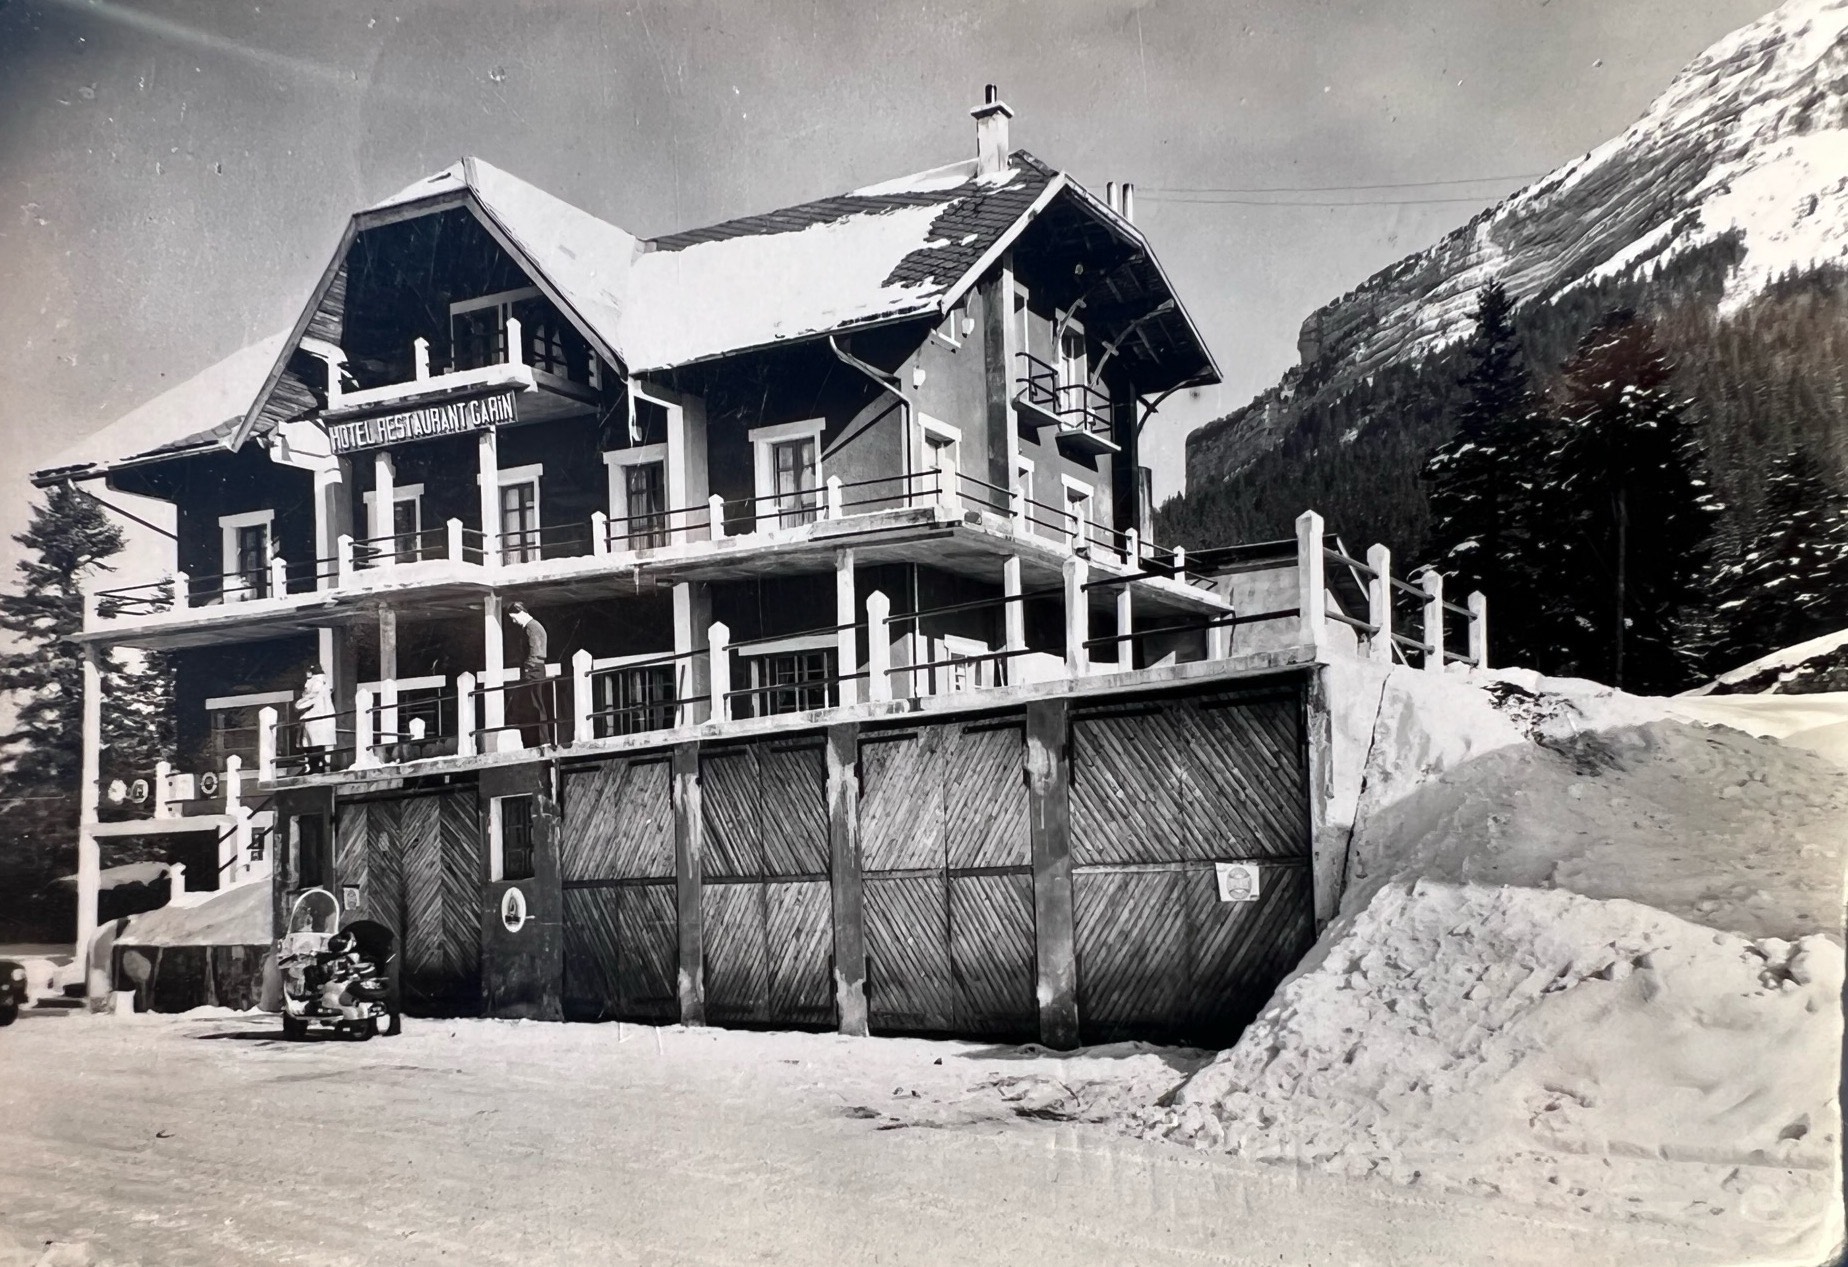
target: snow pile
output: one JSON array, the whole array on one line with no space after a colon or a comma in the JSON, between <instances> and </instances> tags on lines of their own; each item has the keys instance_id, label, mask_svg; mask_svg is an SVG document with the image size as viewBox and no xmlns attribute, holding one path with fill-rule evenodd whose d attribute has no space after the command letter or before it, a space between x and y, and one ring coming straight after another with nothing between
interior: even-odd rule
<instances>
[{"instance_id":1,"label":"snow pile","mask_svg":"<svg viewBox=\"0 0 1848 1267\"><path fill-rule=\"evenodd\" d=\"M1848 689L1848 629L1814 638L1774 652L1722 674L1711 683L1689 692L1681 698L1763 692L1784 694L1825 693Z\"/></svg>"},{"instance_id":2,"label":"snow pile","mask_svg":"<svg viewBox=\"0 0 1848 1267\"><path fill-rule=\"evenodd\" d=\"M193 907L168 906L127 918L125 927L115 938L115 944L145 946L212 945L268 945L272 939L271 888L265 880L241 884Z\"/></svg>"},{"instance_id":3,"label":"snow pile","mask_svg":"<svg viewBox=\"0 0 1848 1267\"><path fill-rule=\"evenodd\" d=\"M1144 1120L1147 1133L1211 1149L1455 1189L1491 1191L1533 1202L1628 1217L1730 1216L1750 1224L1760 1246L1829 1245L1840 1229L1832 1199L1840 1126L1832 1079L1841 1037L1842 949L1827 937L1751 940L1701 927L1630 901L1595 901L1558 891L1420 882L1389 887L1324 941L1310 964L1282 988L1235 1049L1196 1075Z\"/></svg>"}]
</instances>

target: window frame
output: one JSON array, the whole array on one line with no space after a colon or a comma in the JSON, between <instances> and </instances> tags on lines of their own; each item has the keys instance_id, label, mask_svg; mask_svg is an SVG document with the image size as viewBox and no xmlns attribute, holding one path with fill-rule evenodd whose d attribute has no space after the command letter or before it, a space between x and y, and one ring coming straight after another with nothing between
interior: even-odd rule
<instances>
[{"instance_id":1,"label":"window frame","mask_svg":"<svg viewBox=\"0 0 1848 1267\"><path fill-rule=\"evenodd\" d=\"M603 452L608 484L608 515L612 523L623 522L625 530L622 536L630 549L651 548L666 544L672 540L671 512L676 508L671 505L672 474L668 464L668 444L661 442ZM660 539L643 546L636 546L634 529L629 525L627 475L630 466L659 464L662 471L662 506L660 529L646 535Z\"/></svg>"},{"instance_id":2,"label":"window frame","mask_svg":"<svg viewBox=\"0 0 1848 1267\"><path fill-rule=\"evenodd\" d=\"M227 603L270 597L269 563L278 556L274 508L236 513L217 517L221 535L221 600ZM240 529L259 526L265 528L265 557L262 579L254 588L248 589L244 586L245 575L238 568L239 534Z\"/></svg>"},{"instance_id":3,"label":"window frame","mask_svg":"<svg viewBox=\"0 0 1848 1267\"><path fill-rule=\"evenodd\" d=\"M961 467L961 454L962 432L960 428L920 412L918 419L923 447L924 469L942 469L934 459L937 451L949 450L949 480L939 486L940 497L946 501L958 496Z\"/></svg>"},{"instance_id":4,"label":"window frame","mask_svg":"<svg viewBox=\"0 0 1848 1267\"><path fill-rule=\"evenodd\" d=\"M502 565L541 561L543 557L543 540L540 534L543 528L542 498L543 490L543 462L502 469L497 470L496 504L497 508L497 537ZM533 526L529 531L535 539L516 548L520 557L512 557L507 541L505 491L509 488L528 484L533 488L532 508Z\"/></svg>"},{"instance_id":5,"label":"window frame","mask_svg":"<svg viewBox=\"0 0 1848 1267\"><path fill-rule=\"evenodd\" d=\"M826 489L825 458L822 441L826 426L826 418L816 417L751 429L746 434L752 447L755 503L755 531L762 532L783 526L800 526L825 517ZM775 457L776 445L810 439L814 447L814 504L786 511L777 505ZM794 521L784 524L786 516Z\"/></svg>"},{"instance_id":6,"label":"window frame","mask_svg":"<svg viewBox=\"0 0 1848 1267\"><path fill-rule=\"evenodd\" d=\"M423 556L423 527L422 504L425 488L423 483L393 485L391 532L380 532L381 518L378 488L367 489L363 494L367 513L369 541L375 542L388 535L396 537L395 525L396 509L402 503L409 502L413 504L414 527L409 543L393 542L393 558L400 563L420 560Z\"/></svg>"},{"instance_id":7,"label":"window frame","mask_svg":"<svg viewBox=\"0 0 1848 1267\"><path fill-rule=\"evenodd\" d=\"M530 792L488 798L488 818L490 881L515 883L533 880L536 875L536 834L534 830L536 819L536 796ZM526 808L525 874L509 875L506 833L507 824L506 803L514 801L525 802Z\"/></svg>"},{"instance_id":8,"label":"window frame","mask_svg":"<svg viewBox=\"0 0 1848 1267\"><path fill-rule=\"evenodd\" d=\"M838 694L833 681L839 674L839 646L834 634L822 633L799 635L755 645L739 657L745 661L751 690L752 716L759 717L790 714L830 706L831 698ZM773 684L768 681L769 662L776 659L820 654L825 672L820 679L802 679L786 684ZM786 709L769 707L772 690L784 690L797 694L799 704L801 691L820 691L820 703Z\"/></svg>"},{"instance_id":9,"label":"window frame","mask_svg":"<svg viewBox=\"0 0 1848 1267\"><path fill-rule=\"evenodd\" d=\"M1090 483L1061 472L1060 478L1065 500L1064 510L1069 516L1075 504L1081 508L1078 512L1080 523L1075 534L1075 545L1080 548L1089 547L1090 537L1086 529L1095 524L1096 487Z\"/></svg>"}]
</instances>

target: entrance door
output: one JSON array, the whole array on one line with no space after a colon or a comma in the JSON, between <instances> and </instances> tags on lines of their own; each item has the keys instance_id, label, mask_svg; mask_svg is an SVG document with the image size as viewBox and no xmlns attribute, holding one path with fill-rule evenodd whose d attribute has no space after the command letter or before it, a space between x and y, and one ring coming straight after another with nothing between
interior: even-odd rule
<instances>
[{"instance_id":1,"label":"entrance door","mask_svg":"<svg viewBox=\"0 0 1848 1267\"><path fill-rule=\"evenodd\" d=\"M338 807L334 867L345 919L370 918L390 928L398 940L403 1008L408 1015L475 1015L481 1008L481 923L480 886L485 875L475 792L450 791L389 799L345 802Z\"/></svg>"},{"instance_id":2,"label":"entrance door","mask_svg":"<svg viewBox=\"0 0 1848 1267\"><path fill-rule=\"evenodd\" d=\"M1081 1034L1086 1043L1126 1037L1166 1037L1216 1045L1231 1041L1313 942L1307 779L1300 693L1294 688L1224 693L1191 699L1169 697L1074 710L1071 737L1071 817L1074 906ZM1260 884L1257 901L1220 901L1215 862L1255 864Z\"/></svg>"},{"instance_id":3,"label":"entrance door","mask_svg":"<svg viewBox=\"0 0 1848 1267\"><path fill-rule=\"evenodd\" d=\"M680 1017L677 996L678 933L670 758L660 755L568 769L562 775L563 828L560 849L564 920L563 1010L568 1020L674 1021Z\"/></svg>"},{"instance_id":4,"label":"entrance door","mask_svg":"<svg viewBox=\"0 0 1848 1267\"><path fill-rule=\"evenodd\" d=\"M869 1017L875 1030L1031 1038L1037 1028L1031 851L1023 776L1023 724L1013 719L863 733L860 742L861 787L859 837L863 874Z\"/></svg>"},{"instance_id":5,"label":"entrance door","mask_svg":"<svg viewBox=\"0 0 1848 1267\"><path fill-rule=\"evenodd\" d=\"M704 845L701 902L707 1019L720 1024L828 1025L834 1022L825 741L817 737L702 750L700 760Z\"/></svg>"}]
</instances>

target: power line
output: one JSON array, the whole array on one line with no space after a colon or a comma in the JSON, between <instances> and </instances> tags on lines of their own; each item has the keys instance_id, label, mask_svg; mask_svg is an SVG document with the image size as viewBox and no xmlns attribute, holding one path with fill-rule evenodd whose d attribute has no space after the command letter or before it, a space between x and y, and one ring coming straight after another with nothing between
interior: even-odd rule
<instances>
[{"instance_id":1,"label":"power line","mask_svg":"<svg viewBox=\"0 0 1848 1267\"><path fill-rule=\"evenodd\" d=\"M1373 208L1415 205L1464 204L1485 205L1488 199L1482 196L1439 198L1355 200L1289 200L1214 198L1164 197L1148 195L1145 201L1176 205L1267 207L1299 208L1308 207L1352 207Z\"/></svg>"},{"instance_id":2,"label":"power line","mask_svg":"<svg viewBox=\"0 0 1848 1267\"><path fill-rule=\"evenodd\" d=\"M1534 178L1547 174L1543 173L1523 173L1425 181L1390 182L1376 184L1367 184L1236 188L1232 187L1180 187L1138 186L1138 192L1156 194L1237 194L1301 193L1365 191L1408 188L1424 188Z\"/></svg>"}]
</instances>

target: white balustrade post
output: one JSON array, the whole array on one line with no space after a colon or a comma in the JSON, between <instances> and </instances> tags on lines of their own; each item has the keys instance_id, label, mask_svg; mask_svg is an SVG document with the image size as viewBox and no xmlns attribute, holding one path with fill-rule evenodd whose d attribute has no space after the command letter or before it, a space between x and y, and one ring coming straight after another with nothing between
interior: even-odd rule
<instances>
[{"instance_id":1,"label":"white balustrade post","mask_svg":"<svg viewBox=\"0 0 1848 1267\"><path fill-rule=\"evenodd\" d=\"M445 521L446 556L452 564L461 564L464 559L464 524L459 518L450 518Z\"/></svg>"},{"instance_id":2,"label":"white balustrade post","mask_svg":"<svg viewBox=\"0 0 1848 1267\"><path fill-rule=\"evenodd\" d=\"M856 598L855 554L851 549L837 550L835 557L837 674L840 678L837 695L838 704L844 706L856 703L860 697L858 673L857 630L858 605Z\"/></svg>"},{"instance_id":3,"label":"white balustrade post","mask_svg":"<svg viewBox=\"0 0 1848 1267\"><path fill-rule=\"evenodd\" d=\"M1488 643L1488 602L1485 595L1478 591L1473 591L1465 601L1470 613L1468 630L1469 634L1468 652L1476 669L1485 669L1489 667L1487 651Z\"/></svg>"},{"instance_id":4,"label":"white balustrade post","mask_svg":"<svg viewBox=\"0 0 1848 1267\"><path fill-rule=\"evenodd\" d=\"M395 463L389 451L379 450L374 456L374 486L368 526L368 563L373 566L393 566L398 562L399 544L395 536Z\"/></svg>"},{"instance_id":5,"label":"white balustrade post","mask_svg":"<svg viewBox=\"0 0 1848 1267\"><path fill-rule=\"evenodd\" d=\"M573 678L573 716L572 743L586 743L595 737L591 718L592 690L591 674L593 659L589 650L579 648L571 658Z\"/></svg>"},{"instance_id":6,"label":"white balustrade post","mask_svg":"<svg viewBox=\"0 0 1848 1267\"><path fill-rule=\"evenodd\" d=\"M151 814L154 819L167 819L173 817L170 796L171 765L166 760L156 761L152 793L152 803Z\"/></svg>"},{"instance_id":7,"label":"white balustrade post","mask_svg":"<svg viewBox=\"0 0 1848 1267\"><path fill-rule=\"evenodd\" d=\"M1187 553L1185 547L1176 547L1173 552L1173 565L1175 573L1175 579L1184 581L1184 576L1187 560Z\"/></svg>"},{"instance_id":8,"label":"white balustrade post","mask_svg":"<svg viewBox=\"0 0 1848 1267\"><path fill-rule=\"evenodd\" d=\"M343 533L339 535L336 541L336 588L346 588L352 584L354 571L354 543L351 535Z\"/></svg>"},{"instance_id":9,"label":"white balustrade post","mask_svg":"<svg viewBox=\"0 0 1848 1267\"><path fill-rule=\"evenodd\" d=\"M1016 533L1028 531L1026 512L1026 498L1024 490L1018 483L1009 487L1009 512Z\"/></svg>"},{"instance_id":10,"label":"white balustrade post","mask_svg":"<svg viewBox=\"0 0 1848 1267\"><path fill-rule=\"evenodd\" d=\"M457 698L456 707L457 729L456 744L457 756L472 756L476 750L476 742L474 733L476 681L475 675L466 671L458 675L456 684Z\"/></svg>"},{"instance_id":11,"label":"white balustrade post","mask_svg":"<svg viewBox=\"0 0 1848 1267\"><path fill-rule=\"evenodd\" d=\"M353 763L354 767L369 767L376 764L373 748L373 692L368 688L361 686L356 689L354 710L355 732L355 754Z\"/></svg>"},{"instance_id":12,"label":"white balustrade post","mask_svg":"<svg viewBox=\"0 0 1848 1267\"><path fill-rule=\"evenodd\" d=\"M1136 528L1132 527L1125 530L1123 560L1125 564L1139 570L1142 556L1140 534Z\"/></svg>"},{"instance_id":13,"label":"white balustrade post","mask_svg":"<svg viewBox=\"0 0 1848 1267\"><path fill-rule=\"evenodd\" d=\"M260 783L272 782L275 778L279 731L279 711L272 705L266 705L258 710L258 761L257 776Z\"/></svg>"},{"instance_id":14,"label":"white balustrade post","mask_svg":"<svg viewBox=\"0 0 1848 1267\"><path fill-rule=\"evenodd\" d=\"M715 493L708 498L708 508L711 539L716 541L724 538L726 534L725 525L724 500L722 496Z\"/></svg>"},{"instance_id":15,"label":"white balustrade post","mask_svg":"<svg viewBox=\"0 0 1848 1267\"><path fill-rule=\"evenodd\" d=\"M710 697L710 721L730 720L730 670L729 627L721 622L714 622L708 629L708 645Z\"/></svg>"},{"instance_id":16,"label":"white balustrade post","mask_svg":"<svg viewBox=\"0 0 1848 1267\"><path fill-rule=\"evenodd\" d=\"M234 753L227 755L225 760L224 783L224 813L234 816L238 813L241 803L242 757Z\"/></svg>"},{"instance_id":17,"label":"white balustrade post","mask_svg":"<svg viewBox=\"0 0 1848 1267\"><path fill-rule=\"evenodd\" d=\"M477 473L480 526L482 534L482 561L484 566L495 567L501 562L498 526L500 513L499 468L497 432L490 429L480 433L477 440Z\"/></svg>"},{"instance_id":18,"label":"white balustrade post","mask_svg":"<svg viewBox=\"0 0 1848 1267\"><path fill-rule=\"evenodd\" d=\"M1116 650L1116 661L1119 672L1134 669L1134 640L1132 590L1132 583L1124 582L1119 588L1115 598Z\"/></svg>"},{"instance_id":19,"label":"white balustrade post","mask_svg":"<svg viewBox=\"0 0 1848 1267\"><path fill-rule=\"evenodd\" d=\"M1443 586L1442 574L1433 568L1427 568L1419 575L1419 584L1424 593L1423 613L1424 641L1430 649L1426 654L1423 666L1428 671L1441 672L1446 668Z\"/></svg>"},{"instance_id":20,"label":"white balustrade post","mask_svg":"<svg viewBox=\"0 0 1848 1267\"><path fill-rule=\"evenodd\" d=\"M1073 555L1063 562L1066 669L1071 678L1082 677L1088 673L1089 651L1085 644L1089 635L1089 607L1086 586L1088 579L1088 563L1082 558Z\"/></svg>"},{"instance_id":21,"label":"white balustrade post","mask_svg":"<svg viewBox=\"0 0 1848 1267\"><path fill-rule=\"evenodd\" d=\"M599 510L592 511L591 520L591 529L592 537L591 546L593 555L607 555L610 546L609 519L605 511Z\"/></svg>"},{"instance_id":22,"label":"white balustrade post","mask_svg":"<svg viewBox=\"0 0 1848 1267\"><path fill-rule=\"evenodd\" d=\"M172 575L173 610L184 610L190 606L190 578L188 573L182 570L176 570Z\"/></svg>"},{"instance_id":23,"label":"white balustrade post","mask_svg":"<svg viewBox=\"0 0 1848 1267\"><path fill-rule=\"evenodd\" d=\"M1376 662L1390 664L1394 646L1393 613L1392 555L1388 547L1377 543L1369 547L1366 557L1367 566L1374 574L1368 583L1368 620L1376 630L1369 641L1368 658Z\"/></svg>"},{"instance_id":24,"label":"white balustrade post","mask_svg":"<svg viewBox=\"0 0 1848 1267\"><path fill-rule=\"evenodd\" d=\"M841 519L844 515L844 498L843 483L838 475L828 477L826 484L826 517L831 520Z\"/></svg>"},{"instance_id":25,"label":"white balustrade post","mask_svg":"<svg viewBox=\"0 0 1848 1267\"><path fill-rule=\"evenodd\" d=\"M270 558L268 570L270 597L285 597L288 591L287 568L286 561L280 556Z\"/></svg>"},{"instance_id":26,"label":"white balustrade post","mask_svg":"<svg viewBox=\"0 0 1848 1267\"><path fill-rule=\"evenodd\" d=\"M510 365L523 365L525 352L522 323L516 318L509 316L505 325L505 330L507 345L507 354L506 363Z\"/></svg>"},{"instance_id":27,"label":"white balustrade post","mask_svg":"<svg viewBox=\"0 0 1848 1267\"><path fill-rule=\"evenodd\" d=\"M1023 587L1021 558L1015 554L1004 559L1003 570L1005 650L1016 653L1024 652L1026 648L1024 603L1022 599ZM1007 662L1012 665L1014 656Z\"/></svg>"},{"instance_id":28,"label":"white balustrade post","mask_svg":"<svg viewBox=\"0 0 1848 1267\"><path fill-rule=\"evenodd\" d=\"M1298 606L1302 641L1319 649L1326 641L1326 593L1325 589L1324 520L1318 513L1312 510L1303 512L1296 521L1297 542Z\"/></svg>"},{"instance_id":29,"label":"white balustrade post","mask_svg":"<svg viewBox=\"0 0 1848 1267\"><path fill-rule=\"evenodd\" d=\"M1223 622L1232 616L1231 611L1212 618L1214 623L1210 624L1206 631L1207 656L1209 660L1220 661L1230 658L1233 630L1233 626Z\"/></svg>"},{"instance_id":30,"label":"white balustrade post","mask_svg":"<svg viewBox=\"0 0 1848 1267\"><path fill-rule=\"evenodd\" d=\"M413 340L414 380L420 382L427 381L430 376L429 341L421 336Z\"/></svg>"},{"instance_id":31,"label":"white balustrade post","mask_svg":"<svg viewBox=\"0 0 1848 1267\"><path fill-rule=\"evenodd\" d=\"M882 591L875 590L868 595L865 604L868 640L867 669L867 697L869 701L888 701L892 699L891 666L890 600Z\"/></svg>"}]
</instances>

